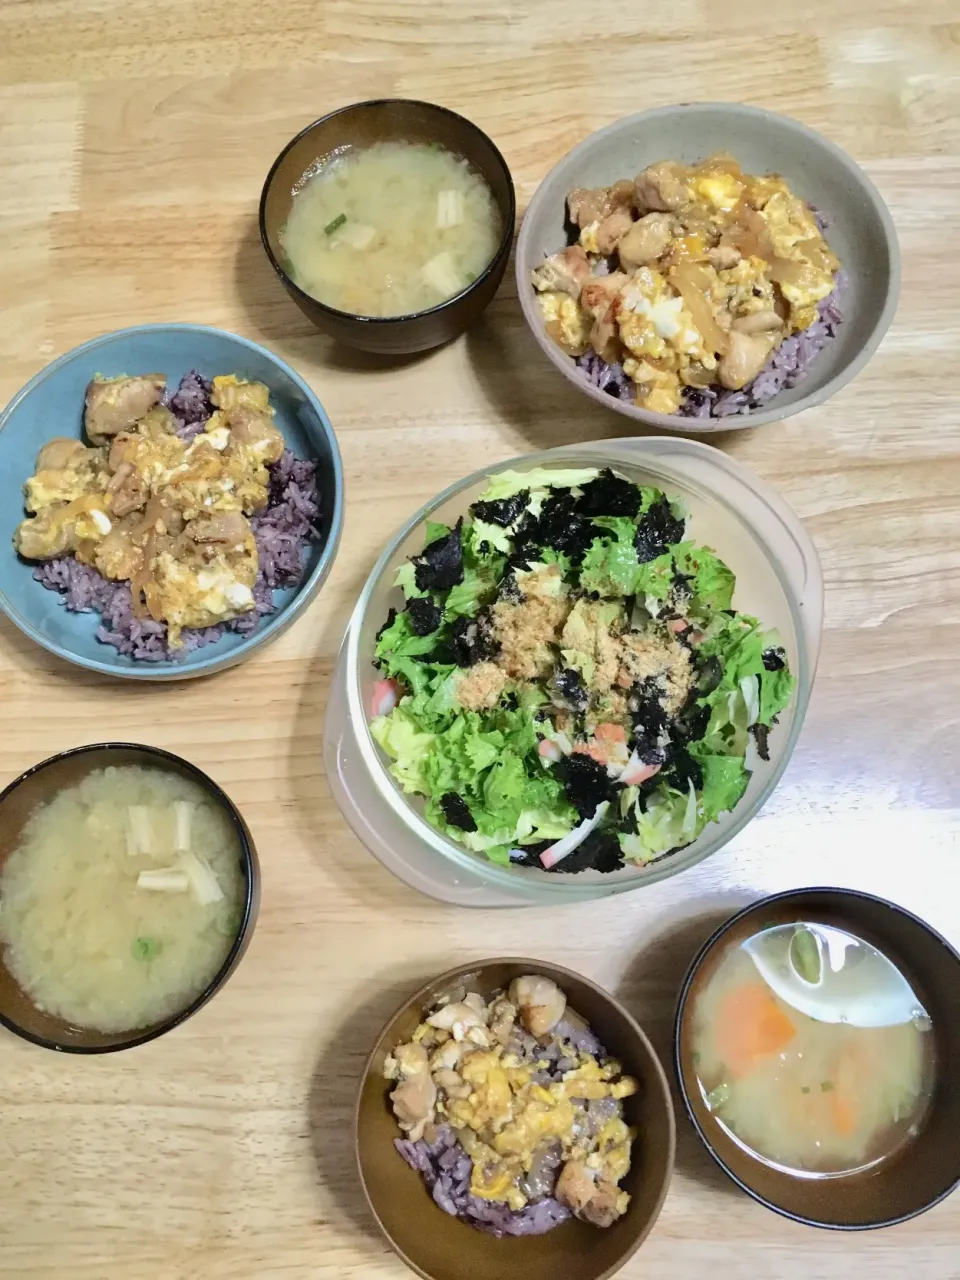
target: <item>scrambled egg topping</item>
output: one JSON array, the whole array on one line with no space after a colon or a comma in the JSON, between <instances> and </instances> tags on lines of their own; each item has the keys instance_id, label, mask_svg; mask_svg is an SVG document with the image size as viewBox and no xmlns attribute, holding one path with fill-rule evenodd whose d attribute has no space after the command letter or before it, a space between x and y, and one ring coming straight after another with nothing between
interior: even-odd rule
<instances>
[{"instance_id":1,"label":"scrambled egg topping","mask_svg":"<svg viewBox=\"0 0 960 1280\"><path fill-rule=\"evenodd\" d=\"M728 389L741 389L760 372L772 351L789 335L809 327L819 316L818 304L833 291L839 262L826 244L812 209L778 175L750 176L729 156L715 156L693 167L663 160L643 171L633 183L622 181L609 188L572 191L568 198L571 219L580 228L577 244L550 258L532 273L549 334L569 355L580 356L592 350L609 363L619 362L636 385L636 403L653 410L672 414L681 405L686 388L701 388L717 383Z\"/></svg>"},{"instance_id":2,"label":"scrambled egg topping","mask_svg":"<svg viewBox=\"0 0 960 1280\"><path fill-rule=\"evenodd\" d=\"M415 1141L439 1125L449 1125L472 1162L470 1190L476 1196L505 1203L514 1210L552 1194L586 1220L605 1227L626 1211L630 1197L617 1186L629 1170L631 1145L637 1133L624 1122L621 1101L637 1091L637 1081L621 1074L620 1063L574 1047L565 996L552 981L533 975L515 980L507 994L495 993L488 1002L473 992L439 1006L416 1030L410 1042L399 1046L386 1062L385 1077L398 1083L390 1096L400 1126Z\"/></svg>"},{"instance_id":3,"label":"scrambled egg topping","mask_svg":"<svg viewBox=\"0 0 960 1280\"><path fill-rule=\"evenodd\" d=\"M204 627L227 621L255 608L253 589L259 568L256 544L248 517L266 506L269 494L268 464L279 460L285 445L274 423L267 386L229 376L214 377L211 398L216 409L197 436L187 443L176 432L178 422L162 403L164 379L151 375L94 380L87 389L84 424L90 447L77 440L55 438L39 451L36 473L25 482L25 506L31 514L15 531L16 550L27 559L46 560L71 554L112 580L130 580L135 615L167 622L170 646L178 647L183 627Z\"/></svg>"}]
</instances>

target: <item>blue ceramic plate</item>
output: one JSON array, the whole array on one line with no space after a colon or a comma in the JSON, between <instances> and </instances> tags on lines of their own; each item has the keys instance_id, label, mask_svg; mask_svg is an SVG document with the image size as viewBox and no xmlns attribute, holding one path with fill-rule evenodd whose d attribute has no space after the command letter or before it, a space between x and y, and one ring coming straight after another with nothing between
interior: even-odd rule
<instances>
[{"instance_id":1,"label":"blue ceramic plate","mask_svg":"<svg viewBox=\"0 0 960 1280\"><path fill-rule=\"evenodd\" d=\"M211 674L245 659L290 625L319 590L333 562L343 523L343 480L338 444L325 411L309 387L292 369L265 348L236 335L198 324L159 324L119 330L83 344L46 367L15 396L0 417L0 608L24 633L56 655L85 668L117 677L157 681ZM274 594L277 611L263 620L251 635L229 634L175 662L136 662L96 639L99 614L68 612L59 594L45 589L32 576L34 566L17 557L12 540L16 526L24 517L22 485L32 473L39 448L53 436L81 436L84 393L93 375L111 376L152 372L163 373L172 387L194 367L203 375L234 374L268 385L278 424L290 449L301 458L316 460L320 510L319 539L310 546L300 586Z\"/></svg>"}]
</instances>

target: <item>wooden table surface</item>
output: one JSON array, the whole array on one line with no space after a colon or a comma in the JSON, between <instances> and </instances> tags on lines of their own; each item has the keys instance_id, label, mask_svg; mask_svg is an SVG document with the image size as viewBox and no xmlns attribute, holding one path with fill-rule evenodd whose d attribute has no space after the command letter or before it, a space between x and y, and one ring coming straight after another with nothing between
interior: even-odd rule
<instances>
[{"instance_id":1,"label":"wooden table surface","mask_svg":"<svg viewBox=\"0 0 960 1280\"><path fill-rule=\"evenodd\" d=\"M808 882L866 887L907 904L960 944L957 886L960 669L960 421L951 391L960 354L960 29L954 0L810 0L801 8L762 1L650 0L641 5L505 0L324 0L6 0L0 7L0 400L57 355L96 334L136 322L198 320L251 336L289 360L318 391L338 432L349 490L344 540L333 574L304 619L255 661L205 682L140 688L83 674L53 659L0 619L0 785L46 755L87 741L137 739L182 753L212 774L241 803L262 855L264 903L252 945L238 972L209 1008L176 1032L138 1051L100 1058L62 1058L5 1035L0 1038L0 1272L4 1277L400 1279L405 1273L368 1217L351 1163L351 1114L358 1069L383 1018L420 979L466 958L521 952L574 966L621 995L665 1051L676 986L692 952L714 922L760 894ZM561 909L467 913L415 895L381 869L339 818L323 776L320 739L332 664L350 606L388 533L431 493L479 465L538 447L624 434L624 420L581 397L537 353L523 325L510 275L484 320L464 339L425 358L391 366L318 339L271 275L255 230L260 184L278 149L309 120L346 101L391 94L438 100L476 120L503 148L524 206L547 169L587 133L631 111L691 98L742 100L791 113L834 139L866 167L892 209L904 256L903 298L891 331L865 373L827 405L786 423L713 439L783 492L803 518L824 560L827 617L819 674L799 748L777 792L756 821L724 851L678 879L614 900ZM960 1195L906 1226L855 1237L798 1228L755 1205L724 1180L681 1120L676 1177L658 1225L623 1277L686 1280L708 1267L731 1280L960 1277Z\"/></svg>"}]
</instances>

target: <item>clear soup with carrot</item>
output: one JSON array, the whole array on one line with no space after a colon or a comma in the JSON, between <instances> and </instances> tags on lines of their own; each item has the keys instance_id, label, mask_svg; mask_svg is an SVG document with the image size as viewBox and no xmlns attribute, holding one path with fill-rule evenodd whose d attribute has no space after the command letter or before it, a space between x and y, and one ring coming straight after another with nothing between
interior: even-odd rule
<instances>
[{"instance_id":1,"label":"clear soup with carrot","mask_svg":"<svg viewBox=\"0 0 960 1280\"><path fill-rule=\"evenodd\" d=\"M869 1168L886 1159L916 1135L932 1097L935 1074L934 1038L930 1019L914 989L893 962L871 944L839 928L821 923L777 924L728 947L698 995L692 1013L694 1064L704 1102L719 1124L744 1148L765 1162L802 1175L837 1175Z\"/></svg>"}]
</instances>

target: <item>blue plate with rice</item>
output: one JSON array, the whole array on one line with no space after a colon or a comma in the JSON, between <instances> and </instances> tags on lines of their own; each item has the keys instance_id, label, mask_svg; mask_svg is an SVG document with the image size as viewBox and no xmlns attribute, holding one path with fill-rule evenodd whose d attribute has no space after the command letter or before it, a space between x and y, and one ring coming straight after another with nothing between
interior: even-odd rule
<instances>
[{"instance_id":1,"label":"blue plate with rice","mask_svg":"<svg viewBox=\"0 0 960 1280\"><path fill-rule=\"evenodd\" d=\"M263 347L239 336L199 324L143 325L103 335L71 351L45 368L15 396L0 417L0 572L0 608L25 634L58 656L90 670L129 679L170 680L212 673L240 662L291 624L321 587L336 554L343 517L343 481L339 449L328 416L309 386L287 365ZM94 566L66 555L38 562L22 558L14 548L14 533L25 516L23 485L35 472L38 450L55 436L82 439L85 395L90 380L148 373L164 375L161 404L173 415L175 434L188 443L200 434L212 412L212 379L219 375L265 384L283 442L283 454L268 464L268 503L250 517L258 565L251 610L218 625L182 629L180 645L171 645L166 624L135 610L129 582L105 579Z\"/></svg>"}]
</instances>

